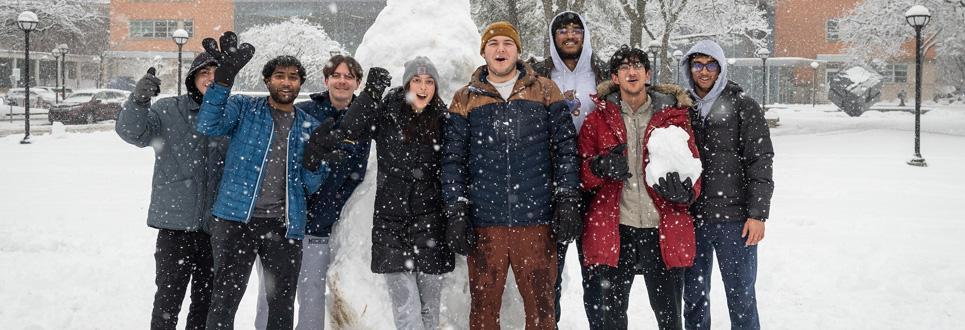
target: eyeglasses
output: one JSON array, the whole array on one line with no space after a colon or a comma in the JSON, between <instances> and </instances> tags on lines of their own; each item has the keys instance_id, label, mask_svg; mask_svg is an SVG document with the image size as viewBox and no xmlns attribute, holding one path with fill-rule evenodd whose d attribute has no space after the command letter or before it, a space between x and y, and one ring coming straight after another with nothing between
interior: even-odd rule
<instances>
[{"instance_id":1,"label":"eyeglasses","mask_svg":"<svg viewBox=\"0 0 965 330\"><path fill-rule=\"evenodd\" d=\"M618 71L630 70L631 69L637 70L644 69L645 67L643 63L639 62L632 62L630 63L624 63L618 66Z\"/></svg>"},{"instance_id":2,"label":"eyeglasses","mask_svg":"<svg viewBox=\"0 0 965 330\"><path fill-rule=\"evenodd\" d=\"M341 79L343 78L347 80L356 80L356 76L355 76L351 74L343 74L336 72L332 73L329 77L329 79Z\"/></svg>"},{"instance_id":3,"label":"eyeglasses","mask_svg":"<svg viewBox=\"0 0 965 330\"><path fill-rule=\"evenodd\" d=\"M560 28L555 31L557 36L563 36L568 34L581 35L585 32L583 28Z\"/></svg>"},{"instance_id":4,"label":"eyeglasses","mask_svg":"<svg viewBox=\"0 0 965 330\"><path fill-rule=\"evenodd\" d=\"M717 72L720 68L720 67L719 63L715 62L704 63L692 62L691 65L691 71L695 72L699 72L705 68L710 72Z\"/></svg>"}]
</instances>

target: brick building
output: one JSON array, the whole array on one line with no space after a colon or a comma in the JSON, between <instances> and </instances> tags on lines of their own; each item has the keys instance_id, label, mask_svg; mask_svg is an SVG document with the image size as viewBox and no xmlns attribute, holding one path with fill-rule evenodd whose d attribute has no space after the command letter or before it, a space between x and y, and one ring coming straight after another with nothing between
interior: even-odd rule
<instances>
[{"instance_id":1,"label":"brick building","mask_svg":"<svg viewBox=\"0 0 965 330\"><path fill-rule=\"evenodd\" d=\"M826 100L828 81L848 63L854 60L846 54L845 45L838 37L838 20L848 14L863 0L829 0L823 1L801 0L776 0L773 57L796 57L817 59L821 64L818 74L820 100ZM905 90L911 99L914 94L915 71L914 42L913 38L902 46L907 49L907 56L887 60L887 63L878 64L874 68L883 78L881 101L888 102L895 100L899 91ZM928 52L923 63L922 93L925 100L932 98L936 86L936 75L934 71L934 53ZM793 70L789 82L809 91L814 71L807 67ZM914 31L909 25L908 30L909 37L914 35ZM796 101L802 101L800 97Z\"/></svg>"},{"instance_id":2,"label":"brick building","mask_svg":"<svg viewBox=\"0 0 965 330\"><path fill-rule=\"evenodd\" d=\"M148 67L153 66L157 68L163 91L173 93L176 89L178 48L171 37L172 32L178 29L185 29L191 37L183 47L184 64L186 69L197 52L203 51L201 41L204 37L220 35L224 31L233 29L234 6L232 0L112 0L110 11L110 51L106 53L105 75L110 78L107 86L112 87L123 87L132 83L142 75Z\"/></svg>"}]
</instances>

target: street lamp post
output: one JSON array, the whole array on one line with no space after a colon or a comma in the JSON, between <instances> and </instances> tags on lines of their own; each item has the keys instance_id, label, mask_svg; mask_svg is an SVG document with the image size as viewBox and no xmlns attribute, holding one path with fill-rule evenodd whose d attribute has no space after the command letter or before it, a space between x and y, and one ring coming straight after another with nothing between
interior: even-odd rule
<instances>
[{"instance_id":1,"label":"street lamp post","mask_svg":"<svg viewBox=\"0 0 965 330\"><path fill-rule=\"evenodd\" d=\"M674 58L676 65L676 70L675 68L676 76L676 84L680 86L680 63L679 63L683 56L683 52L682 51L678 49L679 50L674 50L672 53L672 57Z\"/></svg>"},{"instance_id":2,"label":"street lamp post","mask_svg":"<svg viewBox=\"0 0 965 330\"><path fill-rule=\"evenodd\" d=\"M56 92L56 90L59 86L58 85L60 82L59 76L61 72L60 68L61 62L60 63L61 50L59 46L50 51L53 56L54 56L57 67L57 72L56 70L57 77L55 77L55 103L60 103L59 97L59 93Z\"/></svg>"},{"instance_id":3,"label":"street lamp post","mask_svg":"<svg viewBox=\"0 0 965 330\"><path fill-rule=\"evenodd\" d=\"M915 29L916 37L916 44L915 48L916 58L915 104L915 145L914 158L907 162L909 165L923 167L927 166L925 159L921 156L920 147L920 127L921 105L922 56L922 36L921 31L930 22L930 12L926 7L919 5L915 5L908 9L905 14L907 23Z\"/></svg>"},{"instance_id":4,"label":"street lamp post","mask_svg":"<svg viewBox=\"0 0 965 330\"><path fill-rule=\"evenodd\" d=\"M189 38L187 31L183 29L177 29L172 33L172 37L173 41L177 44L178 48L178 74L177 93L179 97L181 93L182 66L182 50L183 46Z\"/></svg>"},{"instance_id":5,"label":"street lamp post","mask_svg":"<svg viewBox=\"0 0 965 330\"><path fill-rule=\"evenodd\" d=\"M812 81L812 93L811 97L812 101L812 107L813 109L816 105L816 84L818 72L819 63L816 61L812 61L810 64L813 70Z\"/></svg>"},{"instance_id":6,"label":"street lamp post","mask_svg":"<svg viewBox=\"0 0 965 330\"><path fill-rule=\"evenodd\" d=\"M67 72L66 67L66 58L69 52L69 47L65 44L60 44L58 47L62 55L61 59L62 63L61 68L61 95L66 99L66 76Z\"/></svg>"},{"instance_id":7,"label":"street lamp post","mask_svg":"<svg viewBox=\"0 0 965 330\"><path fill-rule=\"evenodd\" d=\"M656 40L652 40L648 45L648 49L652 54L654 66L653 75L651 78L651 84L654 85L658 82L659 70L659 62L657 56L660 52L659 53L661 45L660 42Z\"/></svg>"},{"instance_id":8,"label":"street lamp post","mask_svg":"<svg viewBox=\"0 0 965 330\"><path fill-rule=\"evenodd\" d=\"M771 52L766 48L760 48L756 53L757 57L762 58L763 80L762 78L763 86L763 101L762 106L765 111L767 110L767 106L768 100L767 102L768 94L767 83L768 79L766 62Z\"/></svg>"},{"instance_id":9,"label":"street lamp post","mask_svg":"<svg viewBox=\"0 0 965 330\"><path fill-rule=\"evenodd\" d=\"M25 11L18 15L17 22L19 28L25 32L25 68L24 73L25 101L24 105L25 123L25 137L19 142L22 144L30 144L30 118L29 114L30 78L29 40L29 33L37 27L38 23L38 18L36 14L30 11Z\"/></svg>"}]
</instances>

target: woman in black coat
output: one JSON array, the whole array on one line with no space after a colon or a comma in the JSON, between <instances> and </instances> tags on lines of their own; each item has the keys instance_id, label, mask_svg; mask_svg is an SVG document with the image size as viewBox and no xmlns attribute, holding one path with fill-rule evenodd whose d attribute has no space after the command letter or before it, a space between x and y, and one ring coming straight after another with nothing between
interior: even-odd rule
<instances>
[{"instance_id":1,"label":"woman in black coat","mask_svg":"<svg viewBox=\"0 0 965 330\"><path fill-rule=\"evenodd\" d=\"M370 70L366 90L353 102L342 127L345 139L352 141L374 140L376 144L378 169L372 242L372 272L385 274L393 306L396 326L401 329L421 328L432 329L438 328L439 305L443 274L454 269L454 255L445 243L446 221L441 194L440 171L442 124L447 109L437 92L438 73L432 63L426 57L418 57L406 63L403 86L389 90L380 103L377 99L379 81L386 85L390 78L385 70L374 68Z\"/></svg>"}]
</instances>

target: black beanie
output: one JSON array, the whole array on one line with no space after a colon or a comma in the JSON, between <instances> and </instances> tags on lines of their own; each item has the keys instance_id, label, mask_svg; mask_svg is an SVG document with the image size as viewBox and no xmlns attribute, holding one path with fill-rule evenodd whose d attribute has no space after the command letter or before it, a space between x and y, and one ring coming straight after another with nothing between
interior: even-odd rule
<instances>
[{"instance_id":1,"label":"black beanie","mask_svg":"<svg viewBox=\"0 0 965 330\"><path fill-rule=\"evenodd\" d=\"M217 61L209 54L205 52L200 52L195 58L192 63L190 68L187 73L184 82L188 94L197 104L201 104L203 99L203 94L196 88L195 81L195 76L200 69L212 65L217 66Z\"/></svg>"},{"instance_id":2,"label":"black beanie","mask_svg":"<svg viewBox=\"0 0 965 330\"><path fill-rule=\"evenodd\" d=\"M551 25L551 32L555 35L557 30L564 27L569 24L577 24L580 28L584 28L583 23L578 14L574 12L568 11L562 13L555 18Z\"/></svg>"}]
</instances>

